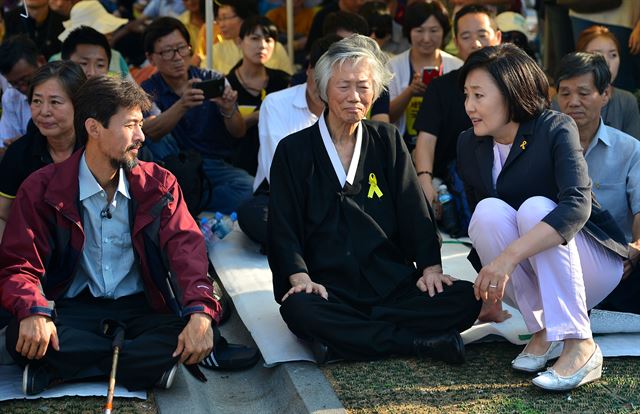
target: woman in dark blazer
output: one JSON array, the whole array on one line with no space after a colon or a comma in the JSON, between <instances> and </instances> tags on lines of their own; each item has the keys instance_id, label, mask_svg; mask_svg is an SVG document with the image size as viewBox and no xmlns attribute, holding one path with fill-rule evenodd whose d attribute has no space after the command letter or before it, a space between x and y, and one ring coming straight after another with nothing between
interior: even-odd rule
<instances>
[{"instance_id":1,"label":"woman in dark blazer","mask_svg":"<svg viewBox=\"0 0 640 414\"><path fill-rule=\"evenodd\" d=\"M519 309L532 336L528 345L512 363L514 369L530 372L542 371L550 359L559 358L552 368L534 378L534 384L549 390L567 390L597 379L601 376L602 354L593 340L587 311L607 296L620 280L626 248L620 243L624 238L609 214L595 203L592 210L591 186L576 127L572 119L562 114L548 110L548 85L544 74L532 59L514 45L505 45L481 49L470 56L461 71L460 80L466 96L465 109L474 127L460 135L458 146L458 165L473 212L469 233L482 266L474 285L476 297L484 301L483 318L489 319L501 316L501 299Z\"/></svg>"}]
</instances>

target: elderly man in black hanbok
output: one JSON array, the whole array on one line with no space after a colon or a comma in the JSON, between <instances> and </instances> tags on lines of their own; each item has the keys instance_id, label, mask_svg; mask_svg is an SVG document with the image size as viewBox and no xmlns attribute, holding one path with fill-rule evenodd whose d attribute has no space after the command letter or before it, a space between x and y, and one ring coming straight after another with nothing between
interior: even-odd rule
<instances>
[{"instance_id":1,"label":"elderly man in black hanbok","mask_svg":"<svg viewBox=\"0 0 640 414\"><path fill-rule=\"evenodd\" d=\"M386 58L374 41L364 36L353 35L333 45L316 65L316 80L319 92L328 109L317 123L282 140L276 151L270 174L271 190L268 230L268 256L273 275L275 298L281 305L281 315L293 333L311 343L318 363L337 358L360 360L376 359L393 354L426 356L451 362L464 362L464 347L459 333L472 325L479 313L480 303L475 300L471 283L457 280L442 273L439 238L431 211L420 188L410 157L397 130L389 124L364 120L371 105L392 76L385 66Z\"/></svg>"}]
</instances>

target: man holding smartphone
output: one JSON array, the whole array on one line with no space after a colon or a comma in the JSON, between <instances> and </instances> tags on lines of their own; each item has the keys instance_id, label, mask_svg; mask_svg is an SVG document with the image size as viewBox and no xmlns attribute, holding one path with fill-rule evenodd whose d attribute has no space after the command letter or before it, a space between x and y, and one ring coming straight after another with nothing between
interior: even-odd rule
<instances>
[{"instance_id":1,"label":"man holding smartphone","mask_svg":"<svg viewBox=\"0 0 640 414\"><path fill-rule=\"evenodd\" d=\"M464 107L464 95L458 84L458 69L436 78L429 84L413 128L418 132L414 154L415 164L419 181L428 200L432 205L436 202L437 191L432 184L432 178L437 177L445 180L449 188L463 194L463 189L450 185L455 183L455 164L458 134L472 126ZM455 15L454 24L455 43L459 51L458 56L465 60L474 51L481 48L500 44L501 36L490 12L484 5L468 5L460 9ZM462 225L466 231L467 222Z\"/></svg>"},{"instance_id":2,"label":"man holding smartphone","mask_svg":"<svg viewBox=\"0 0 640 414\"><path fill-rule=\"evenodd\" d=\"M243 170L235 167L227 162L233 152L234 140L245 137L246 128L244 121L238 110L237 95L219 73L190 66L192 54L189 33L181 22L174 18L164 17L156 20L145 30L144 47L147 58L159 71L142 84L142 88L153 97L154 106L144 125L144 134L153 141L148 147L160 159L183 150L194 150L202 156L204 171L212 185L212 194L205 209L228 214L236 210L240 203L252 195L253 178Z\"/></svg>"}]
</instances>

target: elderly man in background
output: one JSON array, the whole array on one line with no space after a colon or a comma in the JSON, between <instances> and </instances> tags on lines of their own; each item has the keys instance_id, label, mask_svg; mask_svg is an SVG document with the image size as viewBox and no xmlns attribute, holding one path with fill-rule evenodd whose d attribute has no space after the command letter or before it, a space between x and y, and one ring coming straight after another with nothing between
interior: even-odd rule
<instances>
[{"instance_id":1,"label":"elderly man in background","mask_svg":"<svg viewBox=\"0 0 640 414\"><path fill-rule=\"evenodd\" d=\"M357 360L375 359L393 354L427 356L455 363L464 362L464 346L459 333L472 325L480 311L480 303L474 300L471 283L457 280L442 273L439 238L430 209L418 184L410 156L398 131L391 125L364 119L372 103L393 76L386 68L387 58L372 39L359 35L353 35L332 45L315 65L315 79L320 96L327 108L314 125L287 137L279 143L271 166L268 235L268 258L273 275L274 293L284 320L295 335L310 342L317 362L322 363L334 358Z\"/></svg>"},{"instance_id":2,"label":"elderly man in background","mask_svg":"<svg viewBox=\"0 0 640 414\"><path fill-rule=\"evenodd\" d=\"M557 101L561 111L573 118L578 127L581 145L588 165L589 175L593 183L592 189L599 203L610 213L623 232L626 240L630 245L630 257L625 263L623 279L616 289L605 299L601 306L611 310L640 313L638 297L640 293L640 272L635 271L638 262L640 250L640 142L633 137L604 123L601 117L601 109L608 104L611 78L611 74L605 58L599 54L576 52L567 55L561 60L556 78L558 92Z\"/></svg>"}]
</instances>

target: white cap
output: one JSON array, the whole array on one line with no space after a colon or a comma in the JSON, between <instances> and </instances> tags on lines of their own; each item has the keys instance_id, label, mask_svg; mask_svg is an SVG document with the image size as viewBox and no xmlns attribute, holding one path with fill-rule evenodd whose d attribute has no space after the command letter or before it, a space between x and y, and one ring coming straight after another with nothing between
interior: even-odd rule
<instances>
[{"instance_id":1,"label":"white cap","mask_svg":"<svg viewBox=\"0 0 640 414\"><path fill-rule=\"evenodd\" d=\"M71 10L69 19L63 22L65 29L58 37L59 41L64 41L72 31L84 25L91 27L103 34L107 34L111 33L124 24L128 23L127 19L117 17L107 12L98 0L83 0L75 4Z\"/></svg>"},{"instance_id":2,"label":"white cap","mask_svg":"<svg viewBox=\"0 0 640 414\"><path fill-rule=\"evenodd\" d=\"M503 32L515 31L520 32L526 36L528 35L527 25L525 17L521 14L513 12L503 12L498 15L495 19L496 24L499 30Z\"/></svg>"}]
</instances>

